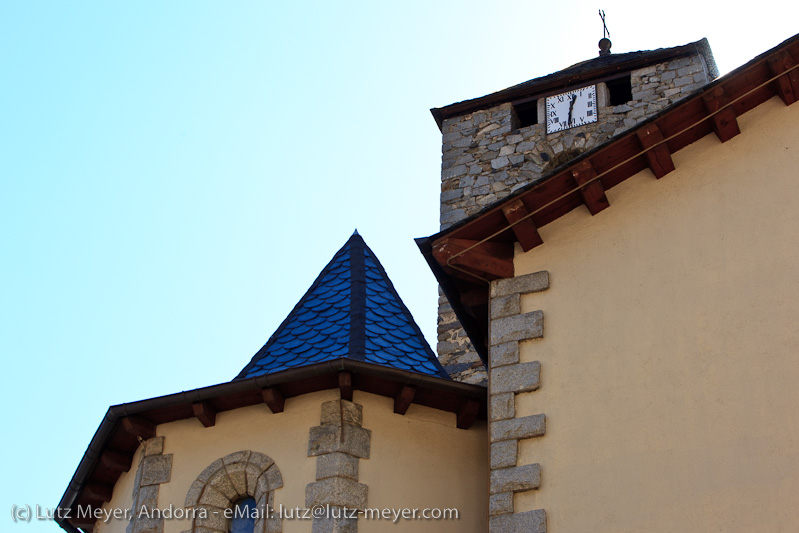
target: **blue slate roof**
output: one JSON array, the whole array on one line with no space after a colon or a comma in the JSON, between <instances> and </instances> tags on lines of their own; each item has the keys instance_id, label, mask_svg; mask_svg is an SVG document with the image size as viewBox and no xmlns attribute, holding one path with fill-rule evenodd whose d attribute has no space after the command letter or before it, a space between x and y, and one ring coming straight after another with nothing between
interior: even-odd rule
<instances>
[{"instance_id":1,"label":"blue slate roof","mask_svg":"<svg viewBox=\"0 0 799 533\"><path fill-rule=\"evenodd\" d=\"M400 298L376 256L356 232L335 255L277 330L235 379L243 379L345 357L376 364L450 379L425 340L418 326Z\"/></svg>"}]
</instances>

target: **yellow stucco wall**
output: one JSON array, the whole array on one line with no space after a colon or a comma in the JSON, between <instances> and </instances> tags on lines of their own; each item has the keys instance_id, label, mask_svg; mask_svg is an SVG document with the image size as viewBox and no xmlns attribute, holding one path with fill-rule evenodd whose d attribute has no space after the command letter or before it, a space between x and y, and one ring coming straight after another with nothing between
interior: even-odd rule
<instances>
[{"instance_id":1,"label":"yellow stucco wall","mask_svg":"<svg viewBox=\"0 0 799 533\"><path fill-rule=\"evenodd\" d=\"M355 390L354 402L363 405L364 427L372 431L370 459L360 460L360 482L369 485L368 506L383 508L457 508L462 519L455 521L401 521L396 525L383 521L359 521L359 532L387 531L485 532L487 520L487 452L485 423L478 423L470 430L456 429L455 415L412 404L405 416L393 414L393 400ZM158 507L165 510L170 504L182 508L190 486L203 469L217 459L239 450L254 450L270 456L281 471L284 486L275 491L275 506L305 507L305 486L315 480L316 457L307 457L309 429L320 424L321 403L339 398L337 389L287 399L284 413L272 414L264 404L218 414L214 427L205 428L195 418L159 425L156 434L164 437L164 454L173 454L171 481L160 485ZM105 507L109 509L130 507L133 480L140 456L139 452L129 473L122 475L115 489L113 500ZM312 521L284 520L283 526L286 533L311 531ZM190 528L189 520L173 520L164 521L164 533L178 533ZM124 533L127 522L111 521L98 526L99 533Z\"/></svg>"},{"instance_id":2,"label":"yellow stucco wall","mask_svg":"<svg viewBox=\"0 0 799 533\"><path fill-rule=\"evenodd\" d=\"M738 119L742 134L723 144L711 135L673 155L677 170L656 181L646 170L608 192L611 207L592 218L583 207L540 230L545 244L526 254L517 251L515 266L517 275L548 269L552 285L548 291L522 296L522 312L544 310L545 338L521 343L521 361L541 361L541 389L517 396L517 416L546 413L546 436L522 442L519 463L542 464L541 490L516 495L516 511L545 508L550 532L797 531L799 512L799 327L799 105L787 107L776 97Z\"/></svg>"},{"instance_id":3,"label":"yellow stucco wall","mask_svg":"<svg viewBox=\"0 0 799 533\"><path fill-rule=\"evenodd\" d=\"M160 425L157 432L165 437L164 453L173 453L172 476L170 482L161 485L159 496L159 507L163 508L172 503L177 506L183 506L190 486L204 468L214 461L231 453L244 450L258 451L272 458L281 472L283 479L283 487L275 491L275 506L304 507L305 486L315 478L315 460L307 457L308 433L311 427L319 425L321 402L335 399L337 391L331 390L288 399L283 413L272 414L266 405L258 405L217 414L214 427L205 428L196 419L191 419ZM164 533L178 533L190 528L190 522L165 521ZM286 533L306 531L299 522L286 521L283 528Z\"/></svg>"},{"instance_id":4,"label":"yellow stucco wall","mask_svg":"<svg viewBox=\"0 0 799 533\"><path fill-rule=\"evenodd\" d=\"M401 520L394 525L386 521L359 521L359 533L371 533L380 531L403 532L427 531L432 532L465 532L484 533L487 529L488 458L486 424L480 421L468 430L457 429L454 414L412 404L404 417L393 413L393 399L356 392L353 400L364 405L364 427L372 431L371 448L371 459L360 463L360 482L369 485L369 506L375 508L419 508L456 508L459 513L459 520L428 521L422 520L409 521Z\"/></svg>"}]
</instances>

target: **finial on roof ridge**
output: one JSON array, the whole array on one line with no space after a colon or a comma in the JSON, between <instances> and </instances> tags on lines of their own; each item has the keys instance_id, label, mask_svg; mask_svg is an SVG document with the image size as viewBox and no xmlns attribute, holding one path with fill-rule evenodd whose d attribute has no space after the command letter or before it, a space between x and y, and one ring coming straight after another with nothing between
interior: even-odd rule
<instances>
[{"instance_id":1,"label":"finial on roof ridge","mask_svg":"<svg viewBox=\"0 0 799 533\"><path fill-rule=\"evenodd\" d=\"M611 54L610 49L612 44L609 38L609 31L606 24L605 12L600 9L599 11L599 15L602 21L603 27L603 38L599 41L599 45L598 45L600 49L599 56L606 56Z\"/></svg>"},{"instance_id":2,"label":"finial on roof ridge","mask_svg":"<svg viewBox=\"0 0 799 533\"><path fill-rule=\"evenodd\" d=\"M599 52L599 56L606 56L611 54L610 48L612 43L611 43L610 39L606 38L602 38L599 42L598 46L599 46L600 50Z\"/></svg>"}]
</instances>

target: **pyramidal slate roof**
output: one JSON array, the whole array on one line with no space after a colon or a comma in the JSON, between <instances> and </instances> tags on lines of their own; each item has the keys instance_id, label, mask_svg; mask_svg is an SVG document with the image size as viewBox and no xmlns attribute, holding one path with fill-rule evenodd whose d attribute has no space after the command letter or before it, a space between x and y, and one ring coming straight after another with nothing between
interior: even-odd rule
<instances>
[{"instance_id":1,"label":"pyramidal slate roof","mask_svg":"<svg viewBox=\"0 0 799 533\"><path fill-rule=\"evenodd\" d=\"M424 338L417 324L397 293L378 259L356 231L322 271L309 289L267 342L255 355L235 379L243 379L341 358L347 358L450 379Z\"/></svg>"}]
</instances>

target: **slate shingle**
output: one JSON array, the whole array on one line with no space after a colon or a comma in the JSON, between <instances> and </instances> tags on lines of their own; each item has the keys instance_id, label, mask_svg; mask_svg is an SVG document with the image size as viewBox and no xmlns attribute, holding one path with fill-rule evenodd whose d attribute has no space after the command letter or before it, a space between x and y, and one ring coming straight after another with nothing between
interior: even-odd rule
<instances>
[{"instance_id":1,"label":"slate shingle","mask_svg":"<svg viewBox=\"0 0 799 533\"><path fill-rule=\"evenodd\" d=\"M427 374L449 379L389 279L378 259L356 232L325 267L306 293L264 346L235 379L243 379L345 357L399 369Z\"/></svg>"}]
</instances>

